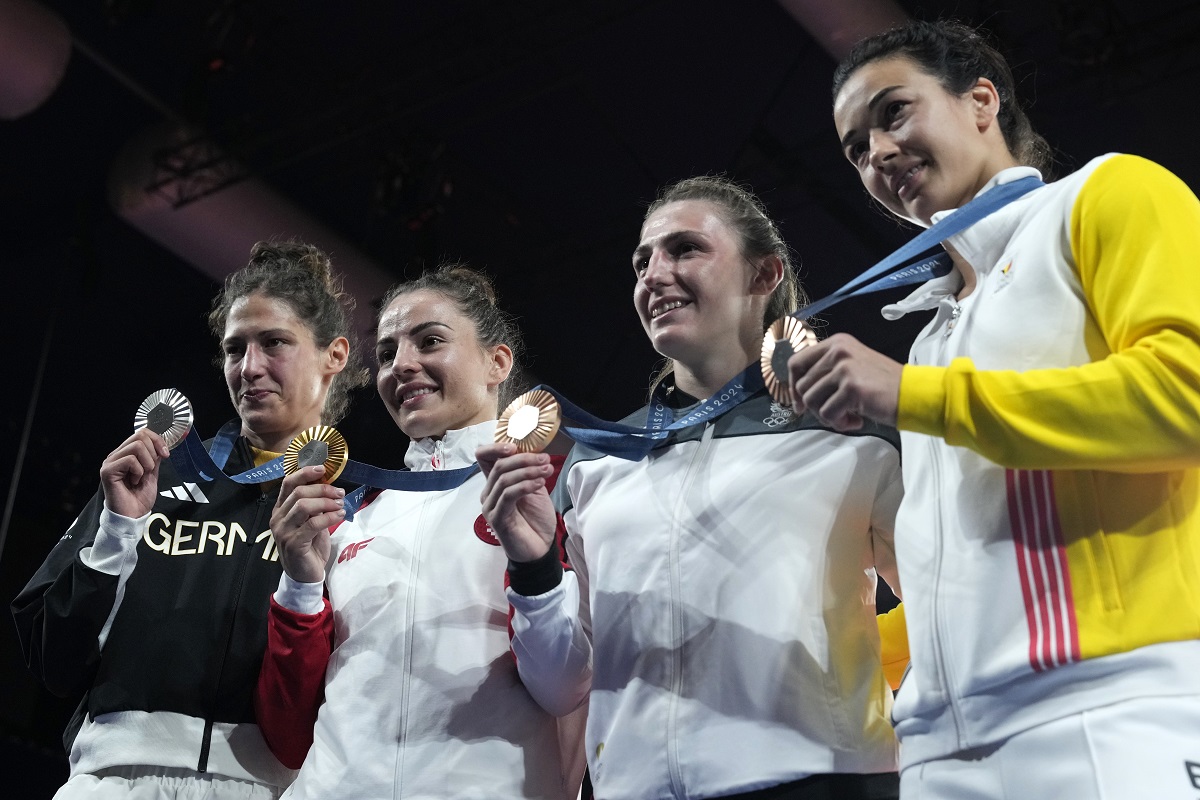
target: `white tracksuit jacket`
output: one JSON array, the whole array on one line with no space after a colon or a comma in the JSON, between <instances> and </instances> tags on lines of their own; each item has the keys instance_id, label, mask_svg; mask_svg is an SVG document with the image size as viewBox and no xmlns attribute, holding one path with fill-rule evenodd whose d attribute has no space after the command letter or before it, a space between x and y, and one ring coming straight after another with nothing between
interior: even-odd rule
<instances>
[{"instance_id":1,"label":"white tracksuit jacket","mask_svg":"<svg viewBox=\"0 0 1200 800\"><path fill-rule=\"evenodd\" d=\"M333 648L325 674L324 701L317 718L312 747L286 797L320 799L486 800L565 797L556 719L540 708L521 684L510 647L504 552L482 521L480 504L483 476L478 473L454 490L421 492L384 491L334 531L326 585L333 616ZM447 433L441 441L421 440L411 444L404 461L412 470L451 469L473 465L476 448L493 440L494 421ZM284 581L275 599L299 612L321 609L320 585ZM307 591L307 600L287 595Z\"/></svg>"},{"instance_id":2,"label":"white tracksuit jacket","mask_svg":"<svg viewBox=\"0 0 1200 800\"><path fill-rule=\"evenodd\" d=\"M1200 204L1184 184L1160 166L1131 155L1098 157L1073 174L1032 192L949 240L979 277L975 291L958 302L959 272L929 282L884 314L934 308L935 317L916 341L902 377L899 412L906 494L897 519L896 548L905 595L912 668L899 690L894 712L904 766L994 742L1054 719L1130 698L1200 694L1200 376ZM1034 173L1029 167L1004 170L985 188Z\"/></svg>"},{"instance_id":3,"label":"white tracksuit jacket","mask_svg":"<svg viewBox=\"0 0 1200 800\"><path fill-rule=\"evenodd\" d=\"M576 445L555 491L568 532L567 551L573 568L555 588L531 597L508 592L514 607L514 648L525 684L548 710L563 714L591 693L586 743L592 782L602 800L714 797L768 787L823 773L872 773L896 770L896 747L888 716L892 698L881 671L875 610L876 566L887 576L895 571L890 534L902 487L894 430L873 429L858 436L833 433L780 407L763 390L714 422L683 429L638 463L604 456ZM644 411L628 418L643 423Z\"/></svg>"}]
</instances>

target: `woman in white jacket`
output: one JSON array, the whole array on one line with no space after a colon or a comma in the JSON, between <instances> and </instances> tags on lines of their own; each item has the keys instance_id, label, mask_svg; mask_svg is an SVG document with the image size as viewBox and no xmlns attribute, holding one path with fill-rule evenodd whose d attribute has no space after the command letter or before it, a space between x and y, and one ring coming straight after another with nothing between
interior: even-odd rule
<instances>
[{"instance_id":1,"label":"woman in white jacket","mask_svg":"<svg viewBox=\"0 0 1200 800\"><path fill-rule=\"evenodd\" d=\"M281 759L301 772L285 796L293 798L505 798L574 798L583 764L573 769L571 745L559 746L559 721L540 708L521 684L509 645L504 554L481 517L479 498L484 478L477 473L455 488L433 491L386 490L370 494L352 521L344 521L343 490L319 482L322 467L309 467L286 478L271 521L285 571L271 605L268 646L256 703L266 741ZM404 462L413 472L470 468L477 447L493 440L499 402L511 392L520 333L498 306L490 282L479 272L451 264L393 289L385 300L377 331L377 388L394 421L411 440Z\"/></svg>"},{"instance_id":2,"label":"woman in white jacket","mask_svg":"<svg viewBox=\"0 0 1200 800\"><path fill-rule=\"evenodd\" d=\"M671 185L649 209L633 255L634 307L651 342L670 362L651 399L654 413L687 418L644 458L631 462L576 445L556 489L556 503L568 530L567 550L574 573L563 573L553 548L557 515L542 481L554 472L547 455L514 454L512 445L486 447L478 456L488 478L483 509L509 554L516 651L522 678L544 707L561 714L591 696L586 739L590 773L598 798L894 798L895 741L887 718L891 697L881 671L874 602L877 569L896 587L890 529L901 492L894 432L875 425L852 435L840 434L774 403L758 379L758 357L766 325L797 306L798 294L787 247L756 197L726 180L704 176ZM648 418L645 408L628 418L641 426Z\"/></svg>"}]
</instances>

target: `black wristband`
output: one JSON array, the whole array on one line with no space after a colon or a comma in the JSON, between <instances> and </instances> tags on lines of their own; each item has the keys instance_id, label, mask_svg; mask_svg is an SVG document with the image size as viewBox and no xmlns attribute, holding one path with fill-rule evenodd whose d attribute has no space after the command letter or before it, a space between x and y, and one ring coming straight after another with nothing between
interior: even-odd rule
<instances>
[{"instance_id":1,"label":"black wristband","mask_svg":"<svg viewBox=\"0 0 1200 800\"><path fill-rule=\"evenodd\" d=\"M557 546L551 546L545 555L533 561L525 562L515 562L510 559L508 563L509 585L518 594L525 596L534 596L548 593L562 582L563 567L559 557Z\"/></svg>"}]
</instances>

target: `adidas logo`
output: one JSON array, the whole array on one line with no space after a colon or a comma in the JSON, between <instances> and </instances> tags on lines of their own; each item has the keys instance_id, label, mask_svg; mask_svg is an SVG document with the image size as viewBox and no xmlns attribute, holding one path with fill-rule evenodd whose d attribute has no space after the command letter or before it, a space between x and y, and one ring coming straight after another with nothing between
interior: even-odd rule
<instances>
[{"instance_id":1,"label":"adidas logo","mask_svg":"<svg viewBox=\"0 0 1200 800\"><path fill-rule=\"evenodd\" d=\"M196 483L186 483L182 485L175 486L167 490L160 491L160 495L164 497L177 499L183 501L193 501L197 503L206 503L210 502L200 489Z\"/></svg>"}]
</instances>

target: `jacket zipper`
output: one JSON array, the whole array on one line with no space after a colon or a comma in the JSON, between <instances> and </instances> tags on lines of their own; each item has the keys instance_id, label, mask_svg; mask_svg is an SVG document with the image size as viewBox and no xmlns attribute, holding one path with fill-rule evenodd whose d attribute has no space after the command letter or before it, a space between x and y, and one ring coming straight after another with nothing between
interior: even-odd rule
<instances>
[{"instance_id":1,"label":"jacket zipper","mask_svg":"<svg viewBox=\"0 0 1200 800\"><path fill-rule=\"evenodd\" d=\"M682 597L679 561L680 534L683 512L687 505L688 492L700 465L704 463L713 437L714 429L713 422L709 421L705 425L699 444L688 466L672 516L669 543L669 572L671 607L670 611L672 642L674 655L672 661L671 690L668 697L667 740L668 769L673 788L673 795L677 797L688 797L679 767L677 724L678 699L681 695L683 678L683 656L681 643L683 642Z\"/></svg>"},{"instance_id":2,"label":"jacket zipper","mask_svg":"<svg viewBox=\"0 0 1200 800\"><path fill-rule=\"evenodd\" d=\"M401 697L399 727L397 736L393 786L393 798L404 797L403 783L404 779L404 755L406 751L409 698L411 684L414 628L419 580L418 573L427 524L427 519L431 498L427 493L422 500L416 523L411 529L414 533L412 544L412 561L409 574L406 614L406 639L403 653L402 678L400 689Z\"/></svg>"},{"instance_id":3,"label":"jacket zipper","mask_svg":"<svg viewBox=\"0 0 1200 800\"><path fill-rule=\"evenodd\" d=\"M237 573L231 584L230 600L232 609L226 631L225 644L222 651L221 664L213 690L213 695L205 721L205 727L196 772L206 773L211 746L211 737L214 724L215 706L219 699L226 661L231 648L233 633L240 604L239 599L243 590L249 557L253 554L253 547L244 547L241 554ZM271 496L260 492L256 502L256 509L253 530L258 531L261 525L264 506L273 506L274 502Z\"/></svg>"},{"instance_id":4,"label":"jacket zipper","mask_svg":"<svg viewBox=\"0 0 1200 800\"><path fill-rule=\"evenodd\" d=\"M959 748L964 747L964 725L956 691L956 682L952 673L952 667L944 653L943 642L945 631L944 616L941 612L941 595L940 591L944 549L943 539L946 528L942 510L942 473L937 444L931 438L929 442L930 462L932 467L936 509L935 520L936 537L935 542L935 560L931 609L933 617L933 633L932 642L939 675L943 684L943 689L955 723L955 733ZM949 340L962 314L962 305L951 296L947 301L952 304L951 313L937 347L936 364L943 365L947 362L947 349Z\"/></svg>"}]
</instances>

